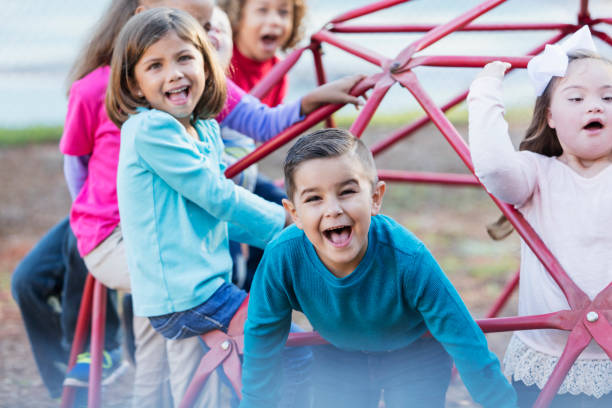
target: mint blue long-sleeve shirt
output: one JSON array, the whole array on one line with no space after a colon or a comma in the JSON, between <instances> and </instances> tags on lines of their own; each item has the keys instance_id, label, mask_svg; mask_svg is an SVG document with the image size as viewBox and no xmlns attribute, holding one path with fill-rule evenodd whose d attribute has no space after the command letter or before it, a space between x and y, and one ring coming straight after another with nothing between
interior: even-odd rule
<instances>
[{"instance_id":1,"label":"mint blue long-sleeve shirt","mask_svg":"<svg viewBox=\"0 0 612 408\"><path fill-rule=\"evenodd\" d=\"M228 236L235 240L263 248L283 227L285 218L283 207L267 201L234 184L223 175L224 167L221 163L223 147L217 122L213 120L197 121L196 128L200 140L194 140L176 119L163 111L142 109L124 123L121 130L121 143L117 179L117 189L122 231L125 242L132 289L135 314L141 316L156 316L190 309L206 301L222 283L230 281L232 264L228 246Z\"/></svg>"},{"instance_id":2,"label":"mint blue long-sleeve shirt","mask_svg":"<svg viewBox=\"0 0 612 408\"><path fill-rule=\"evenodd\" d=\"M277 405L280 373L282 369L279 358L289 331L292 309L303 312L320 335L336 347L346 350L389 351L407 347L429 330L452 357L466 386L475 400L487 407L516 407L516 394L501 372L498 359L488 349L484 335L473 319L456 291L425 246L410 232L390 218L380 215L372 218L366 254L356 269L349 275L340 279L334 276L320 260L313 246L302 231L293 225L287 228L267 246L252 286L245 332L245 343L243 373L243 399L240 408L273 407Z\"/></svg>"}]
</instances>

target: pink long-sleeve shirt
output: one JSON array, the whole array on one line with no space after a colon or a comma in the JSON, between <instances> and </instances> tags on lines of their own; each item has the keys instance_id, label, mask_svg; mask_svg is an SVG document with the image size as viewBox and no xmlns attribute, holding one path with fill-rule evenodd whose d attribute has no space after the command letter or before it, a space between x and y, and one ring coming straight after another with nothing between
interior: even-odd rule
<instances>
[{"instance_id":1,"label":"pink long-sleeve shirt","mask_svg":"<svg viewBox=\"0 0 612 408\"><path fill-rule=\"evenodd\" d=\"M612 165L593 177L585 178L557 159L531 152L515 150L508 133L508 125L503 116L502 80L486 76L473 81L468 98L469 120L469 143L476 174L488 191L498 198L516 207L539 235L574 282L592 299L612 281ZM561 290L527 245L522 241L521 252L519 295L519 315L543 314L570 308ZM555 330L530 330L515 333L524 344L540 352L559 357L568 338L568 332ZM607 359L606 355L600 347L592 342L579 357L586 359Z\"/></svg>"}]
</instances>

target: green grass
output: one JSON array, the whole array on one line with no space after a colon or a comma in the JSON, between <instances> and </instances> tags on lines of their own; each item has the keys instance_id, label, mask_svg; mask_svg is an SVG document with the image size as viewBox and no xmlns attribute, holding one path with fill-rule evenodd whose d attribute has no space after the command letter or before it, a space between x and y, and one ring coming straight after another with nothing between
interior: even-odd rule
<instances>
[{"instance_id":1,"label":"green grass","mask_svg":"<svg viewBox=\"0 0 612 408\"><path fill-rule=\"evenodd\" d=\"M0 146L9 146L31 144L54 141L58 141L61 136L63 128L62 126L28 126L30 127L18 128L0 128Z\"/></svg>"},{"instance_id":2,"label":"green grass","mask_svg":"<svg viewBox=\"0 0 612 408\"><path fill-rule=\"evenodd\" d=\"M397 126L406 125L424 116L424 112L421 109L404 112L392 113L378 113L374 115L370 123L371 125L382 126ZM532 111L532 107L510 107L506 109L506 120L511 123L515 122L524 123L531 119ZM454 125L465 125L468 121L467 107L463 104L447 111L446 116ZM334 118L338 127L349 128L358 115L358 112L351 114L335 114Z\"/></svg>"},{"instance_id":3,"label":"green grass","mask_svg":"<svg viewBox=\"0 0 612 408\"><path fill-rule=\"evenodd\" d=\"M46 126L39 125L20 128L0 128L0 146L7 146L31 144L37 143L58 141L61 136L63 128L61 125L55 126ZM425 114L420 109L399 113L377 113L372 119L370 124L374 126L395 127L408 124L420 118ZM523 122L530 119L531 115L531 107L514 107L507 109L506 117L509 122ZM467 123L467 112L465 105L461 105L448 111L446 115L453 124L460 125ZM336 114L334 117L337 126L344 128L348 128L357 117L357 113L353 114Z\"/></svg>"}]
</instances>

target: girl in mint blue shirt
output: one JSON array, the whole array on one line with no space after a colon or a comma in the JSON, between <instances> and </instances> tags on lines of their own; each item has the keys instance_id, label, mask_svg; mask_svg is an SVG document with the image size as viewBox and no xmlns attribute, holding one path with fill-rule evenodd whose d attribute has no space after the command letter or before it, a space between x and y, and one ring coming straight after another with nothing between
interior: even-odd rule
<instances>
[{"instance_id":1,"label":"girl in mint blue shirt","mask_svg":"<svg viewBox=\"0 0 612 408\"><path fill-rule=\"evenodd\" d=\"M231 318L247 294L230 284L231 262L228 247L228 237L262 247L286 224L283 207L268 202L237 186L223 175L224 167L221 162L223 147L217 122L212 119L223 107L226 94L224 74L219 68L202 29L194 19L186 13L168 9L153 9L132 17L119 35L111 63L111 74L106 102L109 116L122 129L117 181L118 199L130 275L135 315L149 317L153 326L169 338L177 339L204 333L212 329L226 329ZM224 301L204 319L193 319L190 312L212 302L215 296L222 296Z\"/></svg>"}]
</instances>

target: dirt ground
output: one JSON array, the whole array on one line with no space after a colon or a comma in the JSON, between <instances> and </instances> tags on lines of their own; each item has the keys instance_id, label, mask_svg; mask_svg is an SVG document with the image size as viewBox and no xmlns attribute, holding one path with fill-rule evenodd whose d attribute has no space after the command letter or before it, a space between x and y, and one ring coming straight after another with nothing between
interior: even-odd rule
<instances>
[{"instance_id":1,"label":"dirt ground","mask_svg":"<svg viewBox=\"0 0 612 408\"><path fill-rule=\"evenodd\" d=\"M62 160L55 143L18 147L0 147L0 319L2 326L0 333L0 407L57 407L60 403L49 398L37 372L18 309L10 294L10 277L16 264L48 229L68 213L70 200L62 175ZM475 318L482 317L518 265L518 239L515 234L502 242L493 242L486 235L485 224L494 221L499 213L483 191L470 188L448 188L391 184L385 199L384 212L394 217L417 234L429 247L459 291ZM465 171L464 167L433 127L429 127L376 159L379 168L436 171ZM129 371L121 382L104 391L104 406L126 406L131 375ZM447 395L447 407L476 407L459 381L455 380ZM261 171L273 177L278 176L284 149L260 164ZM488 338L492 349L501 357L509 336L508 334L490 334ZM381 138L386 133L382 128L366 133L366 142ZM511 316L516 310L514 297L504 313Z\"/></svg>"}]
</instances>

